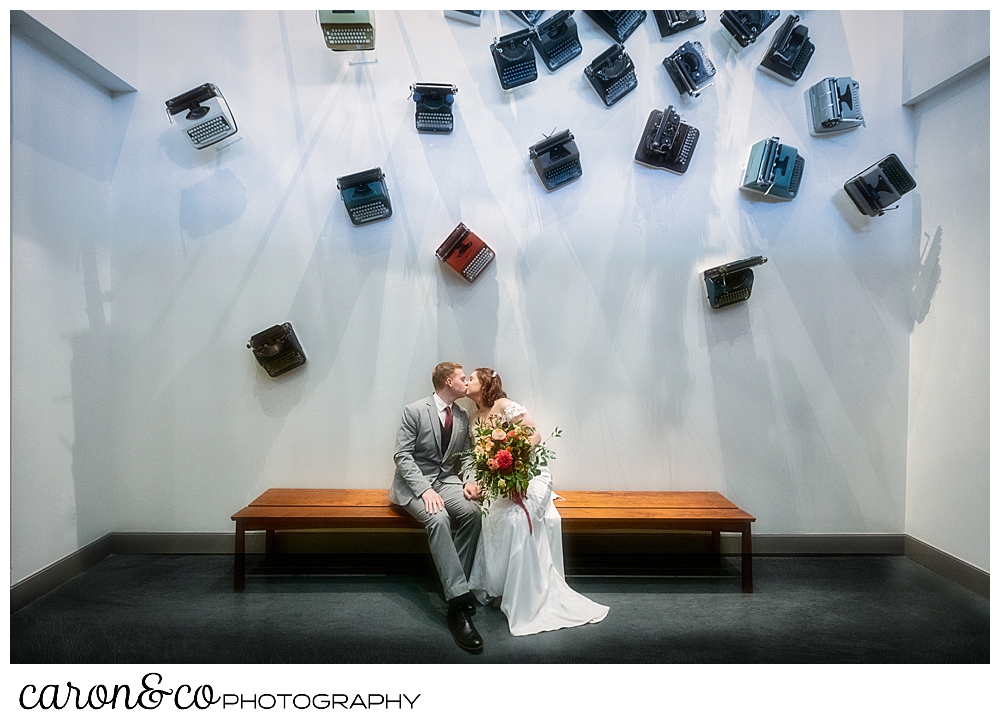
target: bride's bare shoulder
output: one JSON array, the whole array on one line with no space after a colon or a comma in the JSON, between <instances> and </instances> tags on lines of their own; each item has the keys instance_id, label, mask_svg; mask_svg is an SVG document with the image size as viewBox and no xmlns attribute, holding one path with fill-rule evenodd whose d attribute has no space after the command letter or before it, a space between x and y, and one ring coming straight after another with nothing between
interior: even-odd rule
<instances>
[{"instance_id":1,"label":"bride's bare shoulder","mask_svg":"<svg viewBox=\"0 0 1000 724\"><path fill-rule=\"evenodd\" d=\"M508 398L500 398L495 401L491 411L491 415L502 415L509 406L514 403Z\"/></svg>"}]
</instances>

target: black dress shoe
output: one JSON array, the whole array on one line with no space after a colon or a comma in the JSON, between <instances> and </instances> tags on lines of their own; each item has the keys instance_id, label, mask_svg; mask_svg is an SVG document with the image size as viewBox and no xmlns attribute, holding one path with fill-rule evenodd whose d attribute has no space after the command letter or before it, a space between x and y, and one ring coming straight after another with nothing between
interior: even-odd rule
<instances>
[{"instance_id":1,"label":"black dress shoe","mask_svg":"<svg viewBox=\"0 0 1000 724\"><path fill-rule=\"evenodd\" d=\"M447 617L448 627L460 648L474 654L482 653L484 645L481 637L472 623L470 615L464 606L450 606Z\"/></svg>"}]
</instances>

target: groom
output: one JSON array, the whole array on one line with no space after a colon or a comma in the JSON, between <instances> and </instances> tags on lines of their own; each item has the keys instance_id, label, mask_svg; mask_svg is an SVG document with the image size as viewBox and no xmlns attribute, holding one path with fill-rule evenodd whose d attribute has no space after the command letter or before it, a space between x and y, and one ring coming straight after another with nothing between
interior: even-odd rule
<instances>
[{"instance_id":1,"label":"groom","mask_svg":"<svg viewBox=\"0 0 1000 724\"><path fill-rule=\"evenodd\" d=\"M481 529L481 509L475 501L479 491L475 483L462 484L460 454L470 446L468 415L454 401L466 395L467 380L460 364L444 362L437 365L432 373L433 395L404 407L394 454L396 470L389 493L389 501L403 507L425 527L430 549L448 605L447 622L457 644L466 651L479 654L483 649L483 641L471 621L476 602L468 583ZM458 523L453 541L451 532L452 518Z\"/></svg>"}]
</instances>

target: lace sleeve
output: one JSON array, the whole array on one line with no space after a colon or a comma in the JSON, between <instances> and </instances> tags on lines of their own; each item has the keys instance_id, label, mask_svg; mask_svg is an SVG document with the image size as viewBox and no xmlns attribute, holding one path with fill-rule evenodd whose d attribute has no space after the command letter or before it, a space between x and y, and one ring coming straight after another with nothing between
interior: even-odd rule
<instances>
[{"instance_id":1,"label":"lace sleeve","mask_svg":"<svg viewBox=\"0 0 1000 724\"><path fill-rule=\"evenodd\" d=\"M528 412L526 408L519 404L512 401L510 405L508 405L504 411L502 418L502 422L509 422L515 418Z\"/></svg>"}]
</instances>

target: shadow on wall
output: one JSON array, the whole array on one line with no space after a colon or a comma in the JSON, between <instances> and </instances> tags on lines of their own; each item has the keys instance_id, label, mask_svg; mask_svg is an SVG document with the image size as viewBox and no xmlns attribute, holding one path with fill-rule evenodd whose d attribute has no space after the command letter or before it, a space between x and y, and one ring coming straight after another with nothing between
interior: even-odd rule
<instances>
[{"instance_id":1,"label":"shadow on wall","mask_svg":"<svg viewBox=\"0 0 1000 724\"><path fill-rule=\"evenodd\" d=\"M917 235L915 242L916 261L913 268L911 286L910 306L912 318L911 332L916 324L922 323L929 312L932 300L941 281L941 267L940 260L943 231L941 226L937 227L933 237L921 230L919 224L915 224ZM919 217L919 204L915 204L916 212ZM922 232L923 240L918 237Z\"/></svg>"},{"instance_id":2,"label":"shadow on wall","mask_svg":"<svg viewBox=\"0 0 1000 724\"><path fill-rule=\"evenodd\" d=\"M220 169L208 178L181 191L179 217L181 229L194 239L198 239L226 226L240 218L247 207L247 192L245 187L229 169Z\"/></svg>"}]
</instances>

